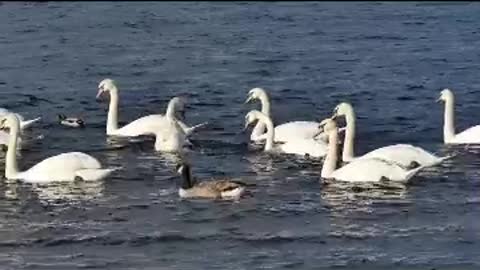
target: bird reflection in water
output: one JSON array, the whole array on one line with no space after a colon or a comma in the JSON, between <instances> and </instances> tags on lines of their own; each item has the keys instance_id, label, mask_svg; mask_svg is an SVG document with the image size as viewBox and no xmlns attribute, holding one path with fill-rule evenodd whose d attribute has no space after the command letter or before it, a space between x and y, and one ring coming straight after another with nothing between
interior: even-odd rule
<instances>
[{"instance_id":1,"label":"bird reflection in water","mask_svg":"<svg viewBox=\"0 0 480 270\"><path fill-rule=\"evenodd\" d=\"M57 200L66 201L77 201L97 199L103 197L104 187L104 181L76 181L74 182L59 182L44 184L38 184L32 185L32 191L36 193L38 197L38 199L49 203L59 201Z\"/></svg>"}]
</instances>

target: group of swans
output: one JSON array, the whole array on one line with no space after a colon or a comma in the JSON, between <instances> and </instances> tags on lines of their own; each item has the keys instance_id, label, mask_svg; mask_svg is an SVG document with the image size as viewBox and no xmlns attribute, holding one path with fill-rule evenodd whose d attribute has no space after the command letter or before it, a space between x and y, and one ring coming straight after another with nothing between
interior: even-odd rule
<instances>
[{"instance_id":1,"label":"group of swans","mask_svg":"<svg viewBox=\"0 0 480 270\"><path fill-rule=\"evenodd\" d=\"M349 103L343 102L336 106L331 117L324 120L320 123L305 121L296 121L282 124L274 127L270 114L271 106L267 92L260 88L254 88L248 92L247 102L258 98L262 105L261 111L255 110L250 111L245 117L245 127L257 122L250 137L251 141L255 143L265 141L264 150L282 153L325 158L321 174L323 178L331 178L344 181L355 182L377 182L385 179L405 182L424 168L438 165L444 161L456 155L451 155L440 157L419 147L408 144L396 144L382 147L371 151L361 156L354 156L354 145L356 117L353 108ZM437 101L445 101L444 144L467 144L480 143L480 125L468 129L459 134L454 133L454 97L452 91L445 88ZM342 160L345 165L339 169L335 169L338 160L337 156L338 132L341 130L337 128L335 120L340 117L344 117L346 121L345 133L343 145Z\"/></svg>"},{"instance_id":2,"label":"group of swans","mask_svg":"<svg viewBox=\"0 0 480 270\"><path fill-rule=\"evenodd\" d=\"M5 162L5 178L12 180L21 180L26 182L39 183L58 181L72 181L76 180L93 181L103 179L120 168L102 168L101 164L96 158L81 152L73 152L63 153L43 160L26 171L19 171L17 164L17 151L21 136L22 130L29 127L41 118L25 121L21 115L4 109L0 109L0 142L8 146ZM208 123L204 123L191 127L186 125L176 118L176 113L184 114L185 100L180 97L175 97L170 101L165 115L159 114L142 117L121 128L118 128L118 89L112 79L103 79L98 86L97 100L108 92L110 96L110 100L106 131L106 136L129 137L134 137L142 135L152 135L156 136L155 150L169 152L178 152L188 141L188 136L197 129ZM71 118L67 118L62 115L58 118L69 126L83 125L83 121Z\"/></svg>"},{"instance_id":3,"label":"group of swans","mask_svg":"<svg viewBox=\"0 0 480 270\"><path fill-rule=\"evenodd\" d=\"M255 143L265 143L264 150L297 155L324 158L321 174L322 178L353 182L378 182L384 180L406 182L423 169L428 167L437 165L455 155L439 157L419 147L408 144L396 144L382 147L359 156L354 156L354 145L356 118L352 105L344 101L335 107L331 116L319 122L313 121L294 121L275 126L271 118L271 104L267 92L261 88L254 88L248 92L246 103L258 99L262 105L261 111L253 110L245 115L245 128L256 122L249 140ZM18 179L29 182L72 181L79 179L90 181L103 179L120 168L104 168L97 159L87 154L79 152L64 153L45 159L24 172L18 171L16 151L22 130L37 122L40 118L25 121L21 115L0 108L0 142L8 145L5 163L5 177L9 179ZM155 150L166 152L181 152L184 145L189 143L188 137L200 127L205 126L207 122L189 127L178 116L185 113L185 99L181 97L173 97L168 104L165 114L153 114L141 117L122 127L118 127L118 113L119 91L113 79L104 79L99 83L96 98L99 99L108 94L109 98L109 106L106 125L106 135L116 137L155 136ZM183 183L179 191L180 197L212 197L216 198L233 197L237 198L244 193L246 184L238 181L225 180L208 183L195 183L191 177L190 166L183 162L177 169L183 177ZM438 101L445 101L444 132L444 144L465 144L480 143L480 125L472 127L458 134L454 131L454 95L448 88L441 92ZM342 155L343 166L337 168L338 158L339 132L345 132ZM335 122L338 117L344 117L347 125L340 130Z\"/></svg>"}]
</instances>

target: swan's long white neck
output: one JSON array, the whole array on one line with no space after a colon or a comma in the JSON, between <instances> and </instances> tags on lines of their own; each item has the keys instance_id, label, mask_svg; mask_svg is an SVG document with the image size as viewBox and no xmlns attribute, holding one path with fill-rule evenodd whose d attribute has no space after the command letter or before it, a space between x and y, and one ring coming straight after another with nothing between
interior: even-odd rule
<instances>
[{"instance_id":1,"label":"swan's long white neck","mask_svg":"<svg viewBox=\"0 0 480 270\"><path fill-rule=\"evenodd\" d=\"M16 152L17 146L17 142L19 130L20 127L19 122L16 118L15 120L10 127L10 137L9 142L6 159L5 170L5 177L8 179L15 179L18 174L19 174L17 163Z\"/></svg>"},{"instance_id":2,"label":"swan's long white neck","mask_svg":"<svg viewBox=\"0 0 480 270\"><path fill-rule=\"evenodd\" d=\"M260 94L259 98L261 102L262 107L261 112L270 117L271 109L271 105L270 100L267 94L266 93L261 95Z\"/></svg>"},{"instance_id":3,"label":"swan's long white neck","mask_svg":"<svg viewBox=\"0 0 480 270\"><path fill-rule=\"evenodd\" d=\"M266 134L266 138L265 151L269 151L273 148L274 136L274 128L273 123L268 115L258 114L257 117L257 119L265 125L266 125L267 130Z\"/></svg>"},{"instance_id":4,"label":"swan's long white neck","mask_svg":"<svg viewBox=\"0 0 480 270\"><path fill-rule=\"evenodd\" d=\"M454 123L454 98L455 97L451 96L445 100L444 122L443 132L444 138L444 142L447 142L454 138L455 134Z\"/></svg>"},{"instance_id":5,"label":"swan's long white neck","mask_svg":"<svg viewBox=\"0 0 480 270\"><path fill-rule=\"evenodd\" d=\"M344 140L344 144L343 148L342 157L343 162L349 162L354 159L354 148L355 130L356 126L355 128L356 117L354 112L353 109L348 111L349 112L345 114L346 122L346 130Z\"/></svg>"},{"instance_id":6,"label":"swan's long white neck","mask_svg":"<svg viewBox=\"0 0 480 270\"><path fill-rule=\"evenodd\" d=\"M114 85L113 88L109 90L110 97L109 110L107 118L107 125L106 130L108 135L118 130L118 102L119 98L118 94L118 90Z\"/></svg>"},{"instance_id":7,"label":"swan's long white neck","mask_svg":"<svg viewBox=\"0 0 480 270\"><path fill-rule=\"evenodd\" d=\"M328 149L322 168L321 175L322 178L330 178L331 174L336 170L336 166L338 158L337 148L338 142L338 131L336 127L335 129L329 132L329 136Z\"/></svg>"},{"instance_id":8,"label":"swan's long white neck","mask_svg":"<svg viewBox=\"0 0 480 270\"><path fill-rule=\"evenodd\" d=\"M174 119L175 117L175 111L176 105L176 101L172 99L168 104L165 116L169 119Z\"/></svg>"},{"instance_id":9,"label":"swan's long white neck","mask_svg":"<svg viewBox=\"0 0 480 270\"><path fill-rule=\"evenodd\" d=\"M259 98L262 107L261 110L262 113L269 117L271 117L271 104L268 95L265 93L261 95L260 94ZM262 121L258 121L258 122L251 133L257 136L258 136L262 135L265 131L266 125Z\"/></svg>"}]
</instances>

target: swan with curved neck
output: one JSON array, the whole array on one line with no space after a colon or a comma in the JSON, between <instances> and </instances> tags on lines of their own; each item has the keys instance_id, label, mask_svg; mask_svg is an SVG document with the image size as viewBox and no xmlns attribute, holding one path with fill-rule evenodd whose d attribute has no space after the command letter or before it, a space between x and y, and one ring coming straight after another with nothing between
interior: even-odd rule
<instances>
[{"instance_id":1,"label":"swan with curved neck","mask_svg":"<svg viewBox=\"0 0 480 270\"><path fill-rule=\"evenodd\" d=\"M292 121L279 125L275 127L275 132L274 142L284 142L289 140L298 138L307 139L314 138L318 136L324 140L326 136L319 135L318 122L310 121ZM265 90L261 88L254 88L249 91L247 100L244 103L248 103L253 100L260 100L262 107L261 111L265 116L271 117L271 105L269 96ZM261 141L266 139L268 135L264 132L266 128L265 124L259 121L252 131L250 139L251 140L256 142Z\"/></svg>"},{"instance_id":2,"label":"swan with curved neck","mask_svg":"<svg viewBox=\"0 0 480 270\"><path fill-rule=\"evenodd\" d=\"M65 153L48 158L35 165L28 170L22 172L18 170L16 152L19 129L20 129L19 120L14 114L7 114L0 122L0 128L10 128L10 139L6 157L5 172L6 179L18 179L23 181L40 183L56 181L73 181L79 179L89 181L99 180L104 178L117 169L102 169L99 161L92 157L84 153L78 152L73 152Z\"/></svg>"},{"instance_id":3,"label":"swan with curved neck","mask_svg":"<svg viewBox=\"0 0 480 270\"><path fill-rule=\"evenodd\" d=\"M264 151L270 151L274 150L286 153L300 155L304 156L307 155L314 157L323 157L326 153L326 144L321 141L317 141L312 138L308 139L304 138L294 138L274 146L274 142L275 130L273 124L269 116L261 112L256 110L252 110L246 115L245 120L245 128L256 121L263 123L266 127L266 141Z\"/></svg>"},{"instance_id":4,"label":"swan with curved neck","mask_svg":"<svg viewBox=\"0 0 480 270\"><path fill-rule=\"evenodd\" d=\"M454 156L438 157L422 149L422 148L407 144L399 144L391 145L379 148L361 156L357 157L354 156L354 146L356 118L353 108L350 103L343 102L336 106L332 117L335 118L340 116L344 116L346 120L346 128L344 140L344 146L342 154L342 158L343 162L350 162L357 159L364 158L380 158L390 162L394 162L406 168L421 166L433 166L439 164L443 161Z\"/></svg>"},{"instance_id":5,"label":"swan with curved neck","mask_svg":"<svg viewBox=\"0 0 480 270\"><path fill-rule=\"evenodd\" d=\"M332 119L326 119L320 124L328 135L328 150L321 171L321 177L323 178L349 182L378 182L384 180L407 182L422 169L424 168L423 165L412 170L406 170L397 164L386 161L381 159L373 158L357 159L337 169L338 153L338 129L334 120Z\"/></svg>"},{"instance_id":6,"label":"swan with curved neck","mask_svg":"<svg viewBox=\"0 0 480 270\"><path fill-rule=\"evenodd\" d=\"M118 126L118 113L119 91L114 80L108 78L101 81L98 86L98 92L96 98L100 99L105 93L109 93L110 98L109 109L107 119L106 134L110 136L133 137L144 135L153 135L157 132L162 129L165 123L164 115L160 114L154 114L142 117L120 128ZM186 126L183 122L180 124L188 135L190 134L198 128L207 124L204 123L191 127ZM178 102L174 100L170 100L167 110L167 113L173 113L177 110Z\"/></svg>"},{"instance_id":7,"label":"swan with curved neck","mask_svg":"<svg viewBox=\"0 0 480 270\"><path fill-rule=\"evenodd\" d=\"M455 125L454 106L455 100L453 92L449 89L444 89L440 94L440 96L437 100L437 102L443 101L445 104L444 118L443 135L443 139L445 144L476 144L480 143L480 124L469 128L460 133L455 134Z\"/></svg>"}]
</instances>

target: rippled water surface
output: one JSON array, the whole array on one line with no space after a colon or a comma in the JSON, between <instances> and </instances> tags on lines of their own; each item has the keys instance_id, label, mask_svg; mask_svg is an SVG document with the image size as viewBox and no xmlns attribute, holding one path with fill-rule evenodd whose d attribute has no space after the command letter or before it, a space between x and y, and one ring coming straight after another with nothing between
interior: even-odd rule
<instances>
[{"instance_id":1,"label":"rippled water surface","mask_svg":"<svg viewBox=\"0 0 480 270\"><path fill-rule=\"evenodd\" d=\"M476 3L302 3L288 2L226 3L150 2L146 3L110 2L88 3L0 3L0 106L22 113L26 118L44 117L30 133L45 136L24 149L19 157L20 168L25 169L46 157L66 151L85 151L110 166L123 166L124 170L98 183L52 184L43 187L2 180L0 184L0 269L384 269L478 269L480 265L479 207L480 169L479 149L448 148L442 145L443 104L434 103L441 89L448 87L456 94L457 130L479 123L480 57L480 6ZM243 104L248 90L254 87L265 87L272 97L272 111L276 124L294 120L319 120L328 116L340 101L350 101L357 112L357 154L385 145L402 142L411 143L442 154L458 152L458 156L441 166L424 172L410 185L402 189L393 189L326 185L320 181L321 161L265 153L248 145L248 134L242 131L246 112L259 104ZM177 196L179 180L173 172L179 157L154 152L152 139L113 142L106 139L105 130L107 104L95 102L98 82L107 77L115 78L120 90L120 125L150 113L164 113L169 99L179 94L189 94L188 124L210 121L210 126L192 137L193 147L186 155L192 164L194 174L205 179L228 175L256 185L240 202L182 201ZM88 125L84 130L62 127L56 121L57 113L83 117ZM3 153L0 168L3 177Z\"/></svg>"}]
</instances>

